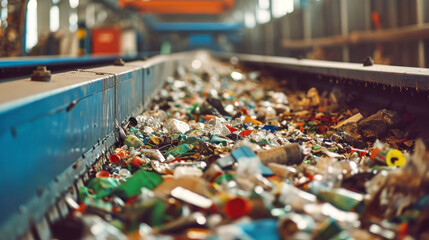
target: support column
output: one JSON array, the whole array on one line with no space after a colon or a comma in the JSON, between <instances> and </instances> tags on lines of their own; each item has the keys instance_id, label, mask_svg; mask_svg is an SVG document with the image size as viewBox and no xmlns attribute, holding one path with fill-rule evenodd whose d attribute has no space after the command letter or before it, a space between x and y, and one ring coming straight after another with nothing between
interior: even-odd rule
<instances>
[{"instance_id":1,"label":"support column","mask_svg":"<svg viewBox=\"0 0 429 240\"><path fill-rule=\"evenodd\" d=\"M37 13L38 31L38 35L40 40L40 37L45 36L50 32L50 18L49 11L52 5L52 1L39 1L41 0L37 1Z\"/></svg>"},{"instance_id":2,"label":"support column","mask_svg":"<svg viewBox=\"0 0 429 240\"><path fill-rule=\"evenodd\" d=\"M424 11L423 0L416 0L416 8L417 25L420 26L424 24ZM420 67L424 68L426 64L425 61L425 48L424 41L422 38L418 43L418 61L419 67Z\"/></svg>"},{"instance_id":3,"label":"support column","mask_svg":"<svg viewBox=\"0 0 429 240\"><path fill-rule=\"evenodd\" d=\"M371 31L371 0L362 0L364 7L364 12L365 30L369 31L370 29Z\"/></svg>"},{"instance_id":4,"label":"support column","mask_svg":"<svg viewBox=\"0 0 429 240\"><path fill-rule=\"evenodd\" d=\"M303 21L303 37L304 41L310 41L312 37L311 30L311 14L310 9L311 5L309 4L302 9Z\"/></svg>"},{"instance_id":5,"label":"support column","mask_svg":"<svg viewBox=\"0 0 429 240\"><path fill-rule=\"evenodd\" d=\"M347 36L348 34L349 29L348 28L348 24L347 5L347 0L340 0L340 6L341 26L341 35L343 36ZM347 45L343 45L342 50L342 54L343 62L349 62L350 58L349 53L349 48Z\"/></svg>"}]
</instances>

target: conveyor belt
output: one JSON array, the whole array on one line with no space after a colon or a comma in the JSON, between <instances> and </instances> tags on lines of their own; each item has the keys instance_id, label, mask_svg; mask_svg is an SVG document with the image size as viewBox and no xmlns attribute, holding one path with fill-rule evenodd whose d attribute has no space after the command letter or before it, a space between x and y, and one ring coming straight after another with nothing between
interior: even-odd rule
<instances>
[{"instance_id":1,"label":"conveyor belt","mask_svg":"<svg viewBox=\"0 0 429 240\"><path fill-rule=\"evenodd\" d=\"M0 217L1 235L8 239L13 239L36 231L41 236L46 229L49 221L53 221L56 217L46 218L47 211L53 211L52 216L65 216L68 211L64 201L66 195L76 196L77 187L82 184L87 170L97 160L105 157L115 140L114 133L114 120L121 122L143 111L161 87L168 76L173 75L178 66L198 57L207 58L208 52L189 52L163 56L157 56L144 61L129 62L122 66L108 66L53 74L52 81L47 83L31 82L28 78L0 84L0 91L9 93L0 97L0 144L6 153L11 153L10 157L2 159L0 195L4 196L1 201L2 213ZM249 55L225 54L216 54L220 59L238 58L240 62L267 67L272 67L310 74L322 75L331 78L348 79L405 88L416 88L423 91L429 90L429 71L425 69L383 66L364 67L358 64L351 64Z\"/></svg>"}]
</instances>

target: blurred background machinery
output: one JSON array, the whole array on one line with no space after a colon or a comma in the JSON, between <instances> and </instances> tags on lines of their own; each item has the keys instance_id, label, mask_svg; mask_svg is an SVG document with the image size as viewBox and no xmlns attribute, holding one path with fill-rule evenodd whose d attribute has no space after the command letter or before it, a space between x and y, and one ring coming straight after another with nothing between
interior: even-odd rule
<instances>
[{"instance_id":1,"label":"blurred background machinery","mask_svg":"<svg viewBox=\"0 0 429 240\"><path fill-rule=\"evenodd\" d=\"M346 0L145 0L27 0L23 1L1 0L0 5L0 57L47 55L75 56L111 54L115 55L136 56L142 52L167 53L200 48L232 52L350 62L360 62L367 56L373 56L375 63L407 66L428 67L429 0L364 0L360 1Z\"/></svg>"}]
</instances>

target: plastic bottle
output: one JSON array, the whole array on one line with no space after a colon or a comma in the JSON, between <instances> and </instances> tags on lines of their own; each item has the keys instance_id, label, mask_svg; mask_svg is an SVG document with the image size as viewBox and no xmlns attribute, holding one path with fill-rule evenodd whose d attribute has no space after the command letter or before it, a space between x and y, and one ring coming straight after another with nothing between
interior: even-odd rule
<instances>
[{"instance_id":1,"label":"plastic bottle","mask_svg":"<svg viewBox=\"0 0 429 240\"><path fill-rule=\"evenodd\" d=\"M133 135L129 135L125 137L124 144L128 146L129 147L140 148L138 147L144 146L144 143L139 139L135 136Z\"/></svg>"},{"instance_id":2,"label":"plastic bottle","mask_svg":"<svg viewBox=\"0 0 429 240\"><path fill-rule=\"evenodd\" d=\"M294 143L281 147L275 148L268 150L262 151L257 154L259 157L262 163L266 165L269 163L275 163L287 165L300 164L303 160L304 156L302 150L302 149L299 144L295 143Z\"/></svg>"}]
</instances>

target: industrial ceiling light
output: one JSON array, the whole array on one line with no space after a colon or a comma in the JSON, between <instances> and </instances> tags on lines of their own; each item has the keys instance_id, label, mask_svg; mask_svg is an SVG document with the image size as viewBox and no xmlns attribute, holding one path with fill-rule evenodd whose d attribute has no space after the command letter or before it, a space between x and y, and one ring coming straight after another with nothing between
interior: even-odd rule
<instances>
[{"instance_id":1,"label":"industrial ceiling light","mask_svg":"<svg viewBox=\"0 0 429 240\"><path fill-rule=\"evenodd\" d=\"M258 2L259 8L264 9L269 9L270 5L270 1L268 0L259 0Z\"/></svg>"},{"instance_id":2,"label":"industrial ceiling light","mask_svg":"<svg viewBox=\"0 0 429 240\"><path fill-rule=\"evenodd\" d=\"M50 8L50 31L52 32L56 32L59 28L60 24L59 7L56 5L55 5Z\"/></svg>"},{"instance_id":3,"label":"industrial ceiling light","mask_svg":"<svg viewBox=\"0 0 429 240\"><path fill-rule=\"evenodd\" d=\"M246 12L245 15L244 19L244 23L247 28L251 28L255 27L256 23L254 14L252 13L254 12Z\"/></svg>"},{"instance_id":4,"label":"industrial ceiling light","mask_svg":"<svg viewBox=\"0 0 429 240\"><path fill-rule=\"evenodd\" d=\"M77 8L79 4L79 0L69 0L70 7L74 9L75 8Z\"/></svg>"}]
</instances>

